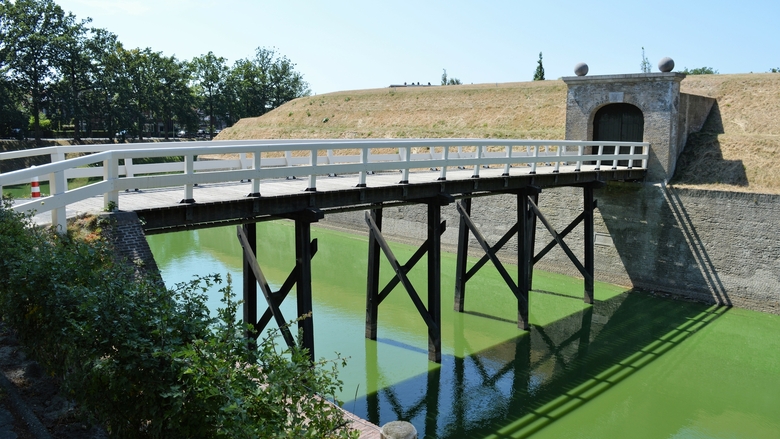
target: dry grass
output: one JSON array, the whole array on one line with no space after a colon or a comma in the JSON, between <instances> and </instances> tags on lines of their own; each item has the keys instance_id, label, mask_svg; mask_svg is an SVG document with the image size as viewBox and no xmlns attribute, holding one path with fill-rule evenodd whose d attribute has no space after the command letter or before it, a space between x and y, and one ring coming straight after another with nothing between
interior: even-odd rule
<instances>
[{"instance_id":1,"label":"dry grass","mask_svg":"<svg viewBox=\"0 0 780 439\"><path fill-rule=\"evenodd\" d=\"M681 87L682 91L687 93L714 97L717 103L701 131L691 136L680 159L673 183L682 186L759 193L780 193L780 74L763 74L715 75L690 76L684 80Z\"/></svg>"},{"instance_id":2,"label":"dry grass","mask_svg":"<svg viewBox=\"0 0 780 439\"><path fill-rule=\"evenodd\" d=\"M244 119L220 134L219 139L284 138L537 138L547 139L564 138L566 86L561 80L545 82L429 87L388 88L331 93L294 100L259 118Z\"/></svg>"},{"instance_id":3,"label":"dry grass","mask_svg":"<svg viewBox=\"0 0 780 439\"><path fill-rule=\"evenodd\" d=\"M296 99L259 118L244 119L220 134L218 139L309 138L476 138L559 139L565 138L566 86L561 80L550 81L430 87L387 88L340 92ZM691 136L678 166L674 181L678 185L713 189L768 193L780 193L780 80L780 74L692 75L682 81L682 92L717 98L717 105L701 132Z\"/></svg>"}]
</instances>

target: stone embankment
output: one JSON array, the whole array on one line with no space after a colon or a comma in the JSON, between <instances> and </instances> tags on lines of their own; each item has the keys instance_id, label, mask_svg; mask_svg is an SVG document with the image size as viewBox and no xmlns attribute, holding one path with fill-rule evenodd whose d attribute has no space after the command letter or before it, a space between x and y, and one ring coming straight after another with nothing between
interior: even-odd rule
<instances>
[{"instance_id":1,"label":"stone embankment","mask_svg":"<svg viewBox=\"0 0 780 439\"><path fill-rule=\"evenodd\" d=\"M780 196L773 195L677 188L660 184L616 183L595 191L598 207L595 217L595 272L597 280L655 292L670 293L681 298L780 314L780 228L777 221L780 216ZM472 218L490 244L495 244L515 222L515 195L480 197L472 203ZM404 206L385 209L383 229L385 235L398 241L421 242L426 239L426 210L424 206ZM542 212L559 232L582 212L581 188L559 188L541 192L539 205ZM557 247L536 264L539 269L575 276L580 274L562 250ZM363 212L328 215L324 224L366 233ZM453 204L441 211L449 227L442 237L443 246L451 252L456 248L458 216ZM582 258L583 238L582 225L564 239L578 257ZM551 241L551 236L541 224L537 225L536 244L537 252ZM503 260L511 261L516 259L516 242L512 239L500 254ZM475 255L483 254L473 237L470 242L470 252Z\"/></svg>"}]
</instances>

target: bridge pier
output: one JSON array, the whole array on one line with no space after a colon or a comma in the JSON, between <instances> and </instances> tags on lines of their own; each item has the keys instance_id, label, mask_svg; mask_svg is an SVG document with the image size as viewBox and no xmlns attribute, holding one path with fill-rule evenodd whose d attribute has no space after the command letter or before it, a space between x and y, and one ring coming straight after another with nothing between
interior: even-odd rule
<instances>
[{"instance_id":1,"label":"bridge pier","mask_svg":"<svg viewBox=\"0 0 780 439\"><path fill-rule=\"evenodd\" d=\"M381 233L382 213L382 204L377 204L366 214L365 219L369 229L369 246L366 307L366 338L376 340L378 312L379 305L399 283L404 287L428 328L428 357L431 362L441 363L441 236L446 229L446 222L441 221L441 207L455 201L449 194L439 194L439 196L424 200L428 208L427 240L422 244L406 264L401 265ZM423 304L417 291L407 276L411 270L427 253L427 286L428 290L427 307ZM380 253L384 253L396 275L380 292L379 286Z\"/></svg>"},{"instance_id":2,"label":"bridge pier","mask_svg":"<svg viewBox=\"0 0 780 439\"><path fill-rule=\"evenodd\" d=\"M279 290L275 292L271 290L269 285L256 258L256 223L245 224L237 227L238 239L243 249L244 271L243 293L244 307L243 320L253 326L253 330L247 338L256 339L273 317L289 349L296 348L296 342L280 309L281 304L295 285L296 287L298 329L302 333L301 348L307 349L312 362L315 358L314 345L313 308L311 281L311 260L317 252L317 240L311 240L311 223L316 222L324 217L323 213L315 208L290 214L284 216L295 221L295 242L296 264ZM263 294L267 307L262 316L258 320L258 310L257 290L258 284Z\"/></svg>"},{"instance_id":3,"label":"bridge pier","mask_svg":"<svg viewBox=\"0 0 780 439\"><path fill-rule=\"evenodd\" d=\"M546 219L538 207L540 188L528 186L517 191L517 222L493 247L489 244L471 219L471 207L472 199L468 197L457 203L456 207L460 215L454 299L454 311L464 312L466 284L488 261L492 262L507 285L518 300L518 329L529 330L529 292L532 287L533 266L556 245L561 247L584 278L584 302L590 304L594 303L594 210L598 206L593 197L594 188L604 186L603 181L583 184L583 212L559 234ZM517 233L517 263L518 267L517 284L512 278L498 258L497 252ZM580 222L584 223L584 264L582 264L563 240ZM535 238L537 219L543 223L554 239L534 257ZM473 235L486 254L472 267L467 268L469 234Z\"/></svg>"}]
</instances>

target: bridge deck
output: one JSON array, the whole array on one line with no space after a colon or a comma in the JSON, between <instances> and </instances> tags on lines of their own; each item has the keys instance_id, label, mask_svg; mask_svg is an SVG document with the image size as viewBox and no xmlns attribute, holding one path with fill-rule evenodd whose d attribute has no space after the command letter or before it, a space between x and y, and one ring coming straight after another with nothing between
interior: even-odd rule
<instances>
[{"instance_id":1,"label":"bridge deck","mask_svg":"<svg viewBox=\"0 0 780 439\"><path fill-rule=\"evenodd\" d=\"M147 233L234 224L253 218L286 214L307 208L320 208L327 212L368 208L373 203L408 203L445 193L456 196L489 192L509 192L529 186L544 188L563 186L574 186L594 181L631 180L643 178L646 171L642 169L595 170L595 166L583 166L581 172L574 172L574 166L561 166L559 173L553 173L553 167L539 167L535 175L526 167L512 168L509 177L503 176L503 169L499 167L480 169L480 178L472 178L473 169L449 170L446 181L438 181L439 171L425 170L409 173L409 184L399 184L401 173L392 172L369 175L366 188L357 188L355 175L342 175L317 179L317 192L307 192L307 179L286 179L264 180L260 183L261 198L247 197L253 188L251 182L217 183L196 186L193 192L194 204L182 204L184 193L182 187L176 187L124 192L119 193L119 209L126 211L135 211L145 218ZM86 213L95 213L103 210L103 197L95 196L68 206L66 216L71 217ZM35 216L34 220L38 225L51 223L51 214L47 212Z\"/></svg>"}]
</instances>

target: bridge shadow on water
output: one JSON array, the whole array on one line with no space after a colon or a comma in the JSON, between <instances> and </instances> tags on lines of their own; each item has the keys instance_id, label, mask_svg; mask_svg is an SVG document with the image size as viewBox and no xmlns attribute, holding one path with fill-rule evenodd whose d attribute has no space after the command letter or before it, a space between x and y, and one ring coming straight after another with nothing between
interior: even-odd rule
<instances>
[{"instance_id":1,"label":"bridge shadow on water","mask_svg":"<svg viewBox=\"0 0 780 439\"><path fill-rule=\"evenodd\" d=\"M652 362L724 313L728 308L669 300L638 292L626 292L543 326L533 325L530 332L472 355L460 355L466 349L456 343L454 354L443 353L441 367L345 404L354 413L378 425L397 420L406 420L414 424L421 438L518 438L527 437L582 406ZM380 380L382 366L377 363L377 343L366 341L367 376ZM456 321L456 334L459 330L465 343L469 334ZM378 343L400 344L381 339ZM423 350L408 347L417 353L424 354ZM481 314L485 318L505 320Z\"/></svg>"}]
</instances>

